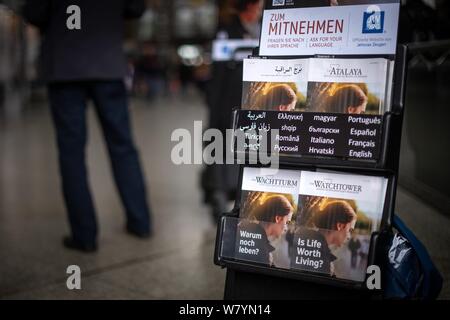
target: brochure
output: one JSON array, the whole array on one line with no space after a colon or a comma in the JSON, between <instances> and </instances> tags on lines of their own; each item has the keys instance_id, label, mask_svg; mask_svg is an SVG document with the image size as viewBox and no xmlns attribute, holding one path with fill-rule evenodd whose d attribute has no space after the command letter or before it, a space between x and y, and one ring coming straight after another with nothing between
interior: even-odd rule
<instances>
[{"instance_id":1,"label":"brochure","mask_svg":"<svg viewBox=\"0 0 450 320\"><path fill-rule=\"evenodd\" d=\"M391 88L392 82L391 64L389 60L381 58L367 59L333 59L311 58L309 59L245 59L243 71L242 109L247 110L314 112L356 114L374 114L378 115L388 111L390 102L387 98Z\"/></svg>"},{"instance_id":2,"label":"brochure","mask_svg":"<svg viewBox=\"0 0 450 320\"><path fill-rule=\"evenodd\" d=\"M243 67L243 80L242 109L249 110L291 111L301 111L305 109L306 105L308 65L308 59L282 59L245 59Z\"/></svg>"},{"instance_id":3,"label":"brochure","mask_svg":"<svg viewBox=\"0 0 450 320\"><path fill-rule=\"evenodd\" d=\"M235 258L242 260L251 261L275 267L317 273L335 278L357 281L364 281L366 273L371 235L380 229L387 188L387 178L339 173L290 170L279 170L255 168L244 168L242 187L240 218L236 239Z\"/></svg>"},{"instance_id":4,"label":"brochure","mask_svg":"<svg viewBox=\"0 0 450 320\"><path fill-rule=\"evenodd\" d=\"M309 111L318 112L356 114L383 114L388 109L388 105L386 97L388 76L389 76L388 59L376 58L374 59L310 59L310 71L308 77L307 105Z\"/></svg>"}]
</instances>

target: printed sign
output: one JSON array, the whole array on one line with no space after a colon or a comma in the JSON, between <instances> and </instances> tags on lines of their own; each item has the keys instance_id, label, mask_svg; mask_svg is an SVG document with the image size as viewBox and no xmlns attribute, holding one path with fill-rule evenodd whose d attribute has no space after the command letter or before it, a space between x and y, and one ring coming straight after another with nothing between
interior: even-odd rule
<instances>
[{"instance_id":1,"label":"printed sign","mask_svg":"<svg viewBox=\"0 0 450 320\"><path fill-rule=\"evenodd\" d=\"M366 5L354 5L294 8L273 2L272 9L264 11L263 17L260 48L260 56L288 56L326 54L382 54L391 55L396 53L397 35L400 3L385 3Z\"/></svg>"}]
</instances>

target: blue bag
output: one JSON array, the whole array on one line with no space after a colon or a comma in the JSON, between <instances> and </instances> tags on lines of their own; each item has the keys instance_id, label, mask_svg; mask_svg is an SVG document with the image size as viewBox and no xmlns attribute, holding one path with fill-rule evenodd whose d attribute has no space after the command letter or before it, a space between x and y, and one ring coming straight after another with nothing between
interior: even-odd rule
<instances>
[{"instance_id":1,"label":"blue bag","mask_svg":"<svg viewBox=\"0 0 450 320\"><path fill-rule=\"evenodd\" d=\"M393 226L398 232L393 236L389 246L389 251L387 265L385 269L384 288L384 298L391 299L414 299L427 300L436 299L441 291L443 279L430 257L426 249L399 217L394 215L393 222Z\"/></svg>"}]
</instances>

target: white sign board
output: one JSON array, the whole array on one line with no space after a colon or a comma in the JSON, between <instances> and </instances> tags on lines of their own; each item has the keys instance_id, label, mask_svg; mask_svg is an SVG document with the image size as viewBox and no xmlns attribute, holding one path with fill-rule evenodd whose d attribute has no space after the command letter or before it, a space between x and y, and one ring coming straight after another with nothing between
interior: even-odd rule
<instances>
[{"instance_id":1,"label":"white sign board","mask_svg":"<svg viewBox=\"0 0 450 320\"><path fill-rule=\"evenodd\" d=\"M326 54L372 54L383 54L390 55L396 53L398 24L400 3L385 3L387 4L356 5L304 8L278 9L265 10L263 17L260 47L260 56L288 56Z\"/></svg>"}]
</instances>

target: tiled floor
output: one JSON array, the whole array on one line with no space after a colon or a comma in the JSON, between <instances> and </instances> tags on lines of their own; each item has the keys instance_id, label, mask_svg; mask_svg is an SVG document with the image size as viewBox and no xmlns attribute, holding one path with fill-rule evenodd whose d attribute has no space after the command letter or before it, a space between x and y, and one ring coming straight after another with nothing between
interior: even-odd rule
<instances>
[{"instance_id":1,"label":"tiled floor","mask_svg":"<svg viewBox=\"0 0 450 320\"><path fill-rule=\"evenodd\" d=\"M193 121L205 119L206 111L201 100L193 94L182 98L169 98L156 102L132 101L133 124L149 186L149 194L154 212L155 236L149 240L139 240L130 237L123 232L124 216L112 178L102 138L94 114L90 112L90 140L88 150L89 172L100 224L100 250L97 254L85 255L65 250L61 245L61 237L69 232L60 191L53 132L47 108L42 105L28 106L22 117L0 123L0 299L221 299L223 295L225 272L213 264L215 229L208 208L202 204L199 183L200 165L178 166L171 163L170 155L173 144L170 133L176 128L193 128ZM427 246L446 279L450 272L449 235L450 220L424 204L401 188L398 195L397 210ZM80 265L82 272L82 291L70 291L66 289L66 267L71 264ZM450 298L450 287L447 280L441 298Z\"/></svg>"}]
</instances>

